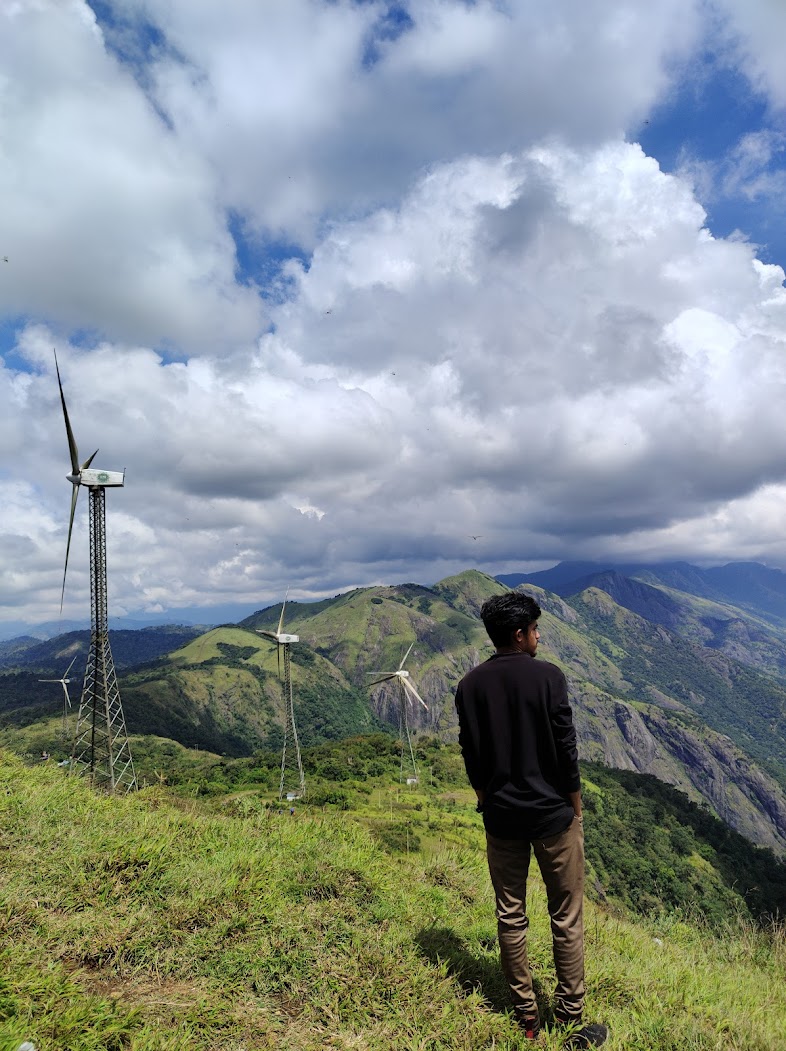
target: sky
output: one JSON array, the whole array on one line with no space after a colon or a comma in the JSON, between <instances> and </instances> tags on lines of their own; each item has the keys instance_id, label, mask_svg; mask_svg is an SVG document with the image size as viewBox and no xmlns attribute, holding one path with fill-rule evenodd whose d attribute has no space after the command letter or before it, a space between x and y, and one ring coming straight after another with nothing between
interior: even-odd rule
<instances>
[{"instance_id":1,"label":"sky","mask_svg":"<svg viewBox=\"0 0 786 1051\"><path fill-rule=\"evenodd\" d=\"M99 447L93 467L126 471L126 486L106 491L110 617L210 619L219 611L262 608L285 596L306 600L376 583L431 582L470 567L493 573L543 568L563 559L722 562L753 559L786 569L786 62L786 4L773 0L397 0L0 0L0 630L59 618L70 500L69 457L54 366L55 348L81 462ZM89 618L87 493L77 506L62 616Z\"/></svg>"}]
</instances>

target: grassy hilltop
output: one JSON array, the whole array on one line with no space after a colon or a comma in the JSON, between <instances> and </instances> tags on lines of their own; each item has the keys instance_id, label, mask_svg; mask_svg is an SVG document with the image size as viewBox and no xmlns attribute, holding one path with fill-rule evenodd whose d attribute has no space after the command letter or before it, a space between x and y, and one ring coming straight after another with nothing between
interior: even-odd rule
<instances>
[{"instance_id":1,"label":"grassy hilltop","mask_svg":"<svg viewBox=\"0 0 786 1051\"><path fill-rule=\"evenodd\" d=\"M256 788L242 787L203 802L170 796L160 787L118 800L102 797L48 765L29 768L0 753L0 928L0 1049L9 1051L27 1038L43 1051L252 1051L265 1048L358 1051L488 1049L511 1051L524 1045L507 1013L507 993L498 968L491 896L482 852L480 827L465 788L446 791L457 758L450 748L436 766L437 790L419 786L412 794L392 783L381 744L371 743L367 760L360 740L333 754L315 749L323 774L350 757L386 774L364 786L354 777L337 805L279 813ZM650 879L650 900L629 902L642 916L607 901L587 905L588 1013L611 1025L610 1051L779 1051L786 1028L786 940L782 926L758 925L733 906L710 923L688 909L663 909ZM616 790L600 769L588 774L588 822L611 830L615 843L636 839L636 823L623 825ZM544 1012L554 979L542 886L532 877L530 945ZM684 838L664 797L659 802L657 837L697 869L712 870L714 854ZM590 866L591 881L610 882L614 851ZM644 889L646 871L639 866L623 884ZM406 840L384 839L396 824L408 830ZM540 1046L555 1051L562 1041L552 1034ZM652 828L654 810L642 822Z\"/></svg>"}]
</instances>

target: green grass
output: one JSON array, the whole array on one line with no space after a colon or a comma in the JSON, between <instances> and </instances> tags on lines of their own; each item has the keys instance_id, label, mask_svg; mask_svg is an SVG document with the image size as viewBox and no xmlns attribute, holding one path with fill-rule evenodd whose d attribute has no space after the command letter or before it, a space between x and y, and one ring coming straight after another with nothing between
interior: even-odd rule
<instances>
[{"instance_id":1,"label":"green grass","mask_svg":"<svg viewBox=\"0 0 786 1051\"><path fill-rule=\"evenodd\" d=\"M507 993L498 968L493 911L477 821L459 791L443 824L457 833L456 847L435 836L430 849L392 854L380 845L371 826L392 798L375 811L372 791L365 815L327 810L280 815L253 791L213 814L194 801L170 799L159 788L121 799L102 798L49 766L30 769L6 755L0 757L0 1050L32 1039L41 1050L228 1051L345 1049L355 1051L490 1049L509 1051L523 1044L507 1012ZM782 928L761 929L739 918L712 929L665 914L634 922L590 903L587 920L589 1013L612 1027L608 1047L660 1051L777 1051L786 1028L786 949ZM554 979L543 890L532 876L530 949L544 1011ZM540 1046L556 1051L562 1039L550 1033Z\"/></svg>"}]
</instances>

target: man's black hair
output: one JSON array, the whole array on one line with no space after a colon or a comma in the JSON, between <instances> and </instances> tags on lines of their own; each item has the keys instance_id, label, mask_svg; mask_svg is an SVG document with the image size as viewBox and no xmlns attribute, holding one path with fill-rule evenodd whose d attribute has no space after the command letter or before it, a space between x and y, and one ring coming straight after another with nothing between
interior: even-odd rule
<instances>
[{"instance_id":1,"label":"man's black hair","mask_svg":"<svg viewBox=\"0 0 786 1051\"><path fill-rule=\"evenodd\" d=\"M498 647L510 645L513 634L520 628L526 633L532 623L536 622L541 614L541 608L531 596L517 592L507 592L507 593L489 598L483 603L480 614L491 641Z\"/></svg>"}]
</instances>

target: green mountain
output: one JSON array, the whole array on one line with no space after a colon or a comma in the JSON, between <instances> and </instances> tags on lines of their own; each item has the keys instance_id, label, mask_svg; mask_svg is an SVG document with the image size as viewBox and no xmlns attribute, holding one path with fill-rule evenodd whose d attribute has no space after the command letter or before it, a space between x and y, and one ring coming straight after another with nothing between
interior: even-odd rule
<instances>
[{"instance_id":1,"label":"green mountain","mask_svg":"<svg viewBox=\"0 0 786 1051\"><path fill-rule=\"evenodd\" d=\"M7 726L27 726L40 720L46 720L54 711L61 712L64 699L62 689L56 681L42 682L42 680L58 680L74 662L69 675L69 693L72 703L78 704L90 641L90 631L71 631L44 641L26 637L8 641L0 646L0 729ZM155 661L178 649L202 632L189 626L167 625L161 627L113 631L111 637L113 658L117 672L122 673L123 669Z\"/></svg>"},{"instance_id":2,"label":"green mountain","mask_svg":"<svg viewBox=\"0 0 786 1051\"><path fill-rule=\"evenodd\" d=\"M686 639L712 649L717 649L738 661L752 666L769 674L786 678L786 626L769 621L763 611L756 613L692 592L684 591L655 579L653 572L642 572L641 577L627 576L615 569L592 574L561 584L561 591L573 596L592 588L604 591L619 605L656 624L662 625ZM534 574L530 584L538 585L537 580L547 574ZM664 578L673 579L674 574L660 573ZM680 580L688 576L683 571ZM686 586L692 583L689 577Z\"/></svg>"},{"instance_id":3,"label":"green mountain","mask_svg":"<svg viewBox=\"0 0 786 1051\"><path fill-rule=\"evenodd\" d=\"M122 698L129 732L171 737L189 746L232 755L247 754L261 748L280 748L283 740L283 706L275 645L243 625L215 628L154 665L125 675L122 681ZM305 644L291 647L293 689L296 696L298 734L304 747L328 739L370 732L380 727L362 694L346 679L341 670Z\"/></svg>"},{"instance_id":4,"label":"green mountain","mask_svg":"<svg viewBox=\"0 0 786 1051\"><path fill-rule=\"evenodd\" d=\"M736 660L782 678L786 677L786 630L770 623L765 619L725 602L721 603L674 589L663 584L650 584L615 573L604 573L592 577L590 586L605 591L618 604L654 623L663 625L684 638L708 648L717 649Z\"/></svg>"},{"instance_id":5,"label":"green mountain","mask_svg":"<svg viewBox=\"0 0 786 1051\"><path fill-rule=\"evenodd\" d=\"M307 604L289 603L286 608L286 627L316 652L331 662L361 692L376 673L396 670L411 643L413 647L406 663L429 710L411 711L408 717L416 728L449 736L455 732L456 722L453 707L454 686L465 673L492 651L481 622L468 611L478 609L485 597L505 590L486 574L469 571L429 588L414 584L360 589L321 603ZM399 699L394 686L379 685L370 692L372 708L379 718L393 725L397 724ZM278 605L248 617L241 625L250 629L276 627L282 607Z\"/></svg>"},{"instance_id":6,"label":"green mountain","mask_svg":"<svg viewBox=\"0 0 786 1051\"><path fill-rule=\"evenodd\" d=\"M0 661L4 661L9 657L20 659L25 650L37 646L40 641L39 639L28 635L22 635L6 640L0 640Z\"/></svg>"},{"instance_id":7,"label":"green mountain","mask_svg":"<svg viewBox=\"0 0 786 1051\"><path fill-rule=\"evenodd\" d=\"M596 586L566 599L526 584L542 605L542 656L561 665L568 676L583 758L652 775L679 788L754 842L786 851L786 682L779 677L786 647L779 649L778 630L726 605L659 586L605 581L621 587L620 598L669 619L670 627L635 612ZM398 724L400 699L392 683L367 687L376 673L395 670L411 645L406 665L429 709L406 709L413 730L454 742L458 729L452 696L460 676L492 652L477 613L484 599L506 587L484 574L468 570L428 588L416 584L360 589L317 603L288 603L284 627L302 640L291 649L298 729L304 746ZM187 746L238 756L281 747L283 715L275 647L256 632L278 626L281 605L255 613L240 624L215 629L159 660L123 674L121 688L129 732L171 738ZM759 630L757 660L744 663L718 645L719 630L707 626L723 613L750 633ZM10 691L0 697L0 722L5 741L12 744L14 729L40 718L40 708Z\"/></svg>"}]
</instances>

